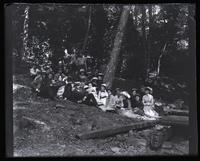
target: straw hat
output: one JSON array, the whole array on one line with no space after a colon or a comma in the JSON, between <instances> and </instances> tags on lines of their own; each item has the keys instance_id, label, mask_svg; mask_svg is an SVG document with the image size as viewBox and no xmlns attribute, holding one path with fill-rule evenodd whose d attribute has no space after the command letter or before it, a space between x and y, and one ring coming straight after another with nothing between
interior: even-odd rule
<instances>
[{"instance_id":1,"label":"straw hat","mask_svg":"<svg viewBox=\"0 0 200 161\"><path fill-rule=\"evenodd\" d=\"M145 90L149 90L151 92L154 90L150 87L145 87Z\"/></svg>"},{"instance_id":2,"label":"straw hat","mask_svg":"<svg viewBox=\"0 0 200 161\"><path fill-rule=\"evenodd\" d=\"M138 90L135 88L130 89L133 91L134 91Z\"/></svg>"},{"instance_id":3,"label":"straw hat","mask_svg":"<svg viewBox=\"0 0 200 161\"><path fill-rule=\"evenodd\" d=\"M105 84L101 84L101 86L107 87L107 85Z\"/></svg>"},{"instance_id":4,"label":"straw hat","mask_svg":"<svg viewBox=\"0 0 200 161\"><path fill-rule=\"evenodd\" d=\"M88 89L89 87L90 86L86 85L85 84L84 89Z\"/></svg>"},{"instance_id":5,"label":"straw hat","mask_svg":"<svg viewBox=\"0 0 200 161\"><path fill-rule=\"evenodd\" d=\"M80 72L84 72L85 71L82 67L80 70Z\"/></svg>"},{"instance_id":6,"label":"straw hat","mask_svg":"<svg viewBox=\"0 0 200 161\"><path fill-rule=\"evenodd\" d=\"M93 77L92 80L98 80L98 78L97 77Z\"/></svg>"},{"instance_id":7,"label":"straw hat","mask_svg":"<svg viewBox=\"0 0 200 161\"><path fill-rule=\"evenodd\" d=\"M130 98L130 94L129 96L128 92L124 91L122 92L121 93L121 94L128 98Z\"/></svg>"}]
</instances>

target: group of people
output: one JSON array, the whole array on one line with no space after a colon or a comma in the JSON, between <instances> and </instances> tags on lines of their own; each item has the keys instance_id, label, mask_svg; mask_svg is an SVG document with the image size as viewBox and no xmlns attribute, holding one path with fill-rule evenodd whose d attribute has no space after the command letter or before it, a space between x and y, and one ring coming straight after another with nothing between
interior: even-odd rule
<instances>
[{"instance_id":1,"label":"group of people","mask_svg":"<svg viewBox=\"0 0 200 161\"><path fill-rule=\"evenodd\" d=\"M38 96L47 97L54 100L67 100L72 101L78 103L82 103L91 106L95 106L99 108L104 111L110 111L119 112L125 114L129 117L139 116L146 117L146 119L154 119L159 118L158 113L154 109L154 99L152 95L152 88L146 86L144 93L138 91L137 89L133 88L130 94L128 92L118 88L114 90L109 89L103 82L103 73L99 72L90 72L91 67L87 65L86 61L87 57L81 56L75 58L75 54L68 54L67 50L65 50L65 54L63 58L59 60L56 71L53 71L49 63L45 69L44 67L40 68L33 66L30 70L30 74L32 78L32 89L36 92ZM77 65L77 58L80 61Z\"/></svg>"}]
</instances>

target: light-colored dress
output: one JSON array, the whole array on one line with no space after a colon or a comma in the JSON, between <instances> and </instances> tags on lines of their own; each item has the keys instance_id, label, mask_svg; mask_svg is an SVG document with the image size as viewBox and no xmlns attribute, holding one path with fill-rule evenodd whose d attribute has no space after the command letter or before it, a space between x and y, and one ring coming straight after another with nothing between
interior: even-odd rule
<instances>
[{"instance_id":1,"label":"light-colored dress","mask_svg":"<svg viewBox=\"0 0 200 161\"><path fill-rule=\"evenodd\" d=\"M158 114L154 109L154 99L152 95L151 94L147 94L143 96L142 101L142 102L144 106L143 110L145 114L146 115L150 117L155 117L156 119L159 115Z\"/></svg>"},{"instance_id":2,"label":"light-colored dress","mask_svg":"<svg viewBox=\"0 0 200 161\"><path fill-rule=\"evenodd\" d=\"M106 104L106 102L108 95L107 91L99 91L97 97L97 99L96 99L99 106L105 106Z\"/></svg>"}]
</instances>

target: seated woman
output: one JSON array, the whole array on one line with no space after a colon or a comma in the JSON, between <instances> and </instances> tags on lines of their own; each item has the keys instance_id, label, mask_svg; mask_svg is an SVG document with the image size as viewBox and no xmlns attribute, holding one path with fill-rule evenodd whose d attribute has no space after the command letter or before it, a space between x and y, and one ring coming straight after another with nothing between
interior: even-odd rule
<instances>
[{"instance_id":1,"label":"seated woman","mask_svg":"<svg viewBox=\"0 0 200 161\"><path fill-rule=\"evenodd\" d=\"M106 101L106 105L105 106L104 111L114 111L115 110L116 102L116 97L113 95L111 90L109 89L106 91L108 92L108 96Z\"/></svg>"},{"instance_id":2,"label":"seated woman","mask_svg":"<svg viewBox=\"0 0 200 161\"><path fill-rule=\"evenodd\" d=\"M135 119L141 119L143 118L139 115L133 112L132 109L130 99L130 94L129 96L128 92L124 91L122 92L121 92L123 103L123 105L121 109L117 111L119 112L118 113L124 116Z\"/></svg>"},{"instance_id":3,"label":"seated woman","mask_svg":"<svg viewBox=\"0 0 200 161\"><path fill-rule=\"evenodd\" d=\"M159 118L159 117L158 113L154 110L154 99L152 95L149 93L152 93L152 88L148 87L146 87L145 90L145 94L142 99L142 102L144 106L143 110L145 115L151 118Z\"/></svg>"},{"instance_id":4,"label":"seated woman","mask_svg":"<svg viewBox=\"0 0 200 161\"><path fill-rule=\"evenodd\" d=\"M131 106L130 95L129 96L128 92L124 91L122 93L121 91L122 101L123 99L123 104L122 108L128 110L132 110Z\"/></svg>"},{"instance_id":5,"label":"seated woman","mask_svg":"<svg viewBox=\"0 0 200 161\"><path fill-rule=\"evenodd\" d=\"M143 105L140 99L140 95L138 94L137 93L131 103L131 105L133 112L138 114L143 115L144 114L143 109Z\"/></svg>"},{"instance_id":6,"label":"seated woman","mask_svg":"<svg viewBox=\"0 0 200 161\"><path fill-rule=\"evenodd\" d=\"M104 107L105 107L107 98L108 98L108 94L106 90L106 84L102 84L101 87L100 91L98 92L97 97L96 99L99 107L103 106Z\"/></svg>"},{"instance_id":7,"label":"seated woman","mask_svg":"<svg viewBox=\"0 0 200 161\"><path fill-rule=\"evenodd\" d=\"M115 107L116 109L120 109L123 108L123 99L121 93L121 89L117 88L115 90L115 104L116 102Z\"/></svg>"}]
</instances>

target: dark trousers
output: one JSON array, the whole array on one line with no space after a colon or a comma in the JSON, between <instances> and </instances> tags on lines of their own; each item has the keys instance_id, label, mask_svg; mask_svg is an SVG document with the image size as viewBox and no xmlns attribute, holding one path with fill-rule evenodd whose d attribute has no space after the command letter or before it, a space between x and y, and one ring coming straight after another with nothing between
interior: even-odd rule
<instances>
[{"instance_id":1,"label":"dark trousers","mask_svg":"<svg viewBox=\"0 0 200 161\"><path fill-rule=\"evenodd\" d=\"M88 94L86 97L85 102L84 100L84 104L92 106L98 106L98 104L93 94Z\"/></svg>"},{"instance_id":2,"label":"dark trousers","mask_svg":"<svg viewBox=\"0 0 200 161\"><path fill-rule=\"evenodd\" d=\"M65 87L64 93L63 94L63 98L67 98L68 99L72 97L72 88L71 84L67 84Z\"/></svg>"},{"instance_id":3,"label":"dark trousers","mask_svg":"<svg viewBox=\"0 0 200 161\"><path fill-rule=\"evenodd\" d=\"M40 92L37 94L40 96L46 98L54 99L55 95L55 93L54 89L50 86L44 86L40 88Z\"/></svg>"}]
</instances>

